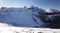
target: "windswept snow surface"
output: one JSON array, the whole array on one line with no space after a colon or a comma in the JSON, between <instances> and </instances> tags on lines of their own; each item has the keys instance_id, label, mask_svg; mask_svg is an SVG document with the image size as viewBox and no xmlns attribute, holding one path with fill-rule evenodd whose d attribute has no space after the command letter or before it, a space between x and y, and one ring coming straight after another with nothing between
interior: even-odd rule
<instances>
[{"instance_id":1,"label":"windswept snow surface","mask_svg":"<svg viewBox=\"0 0 60 33\"><path fill-rule=\"evenodd\" d=\"M60 29L56 29L44 28L33 28L21 27L15 27L11 25L9 25L5 23L0 23L0 33L60 33Z\"/></svg>"},{"instance_id":2,"label":"windswept snow surface","mask_svg":"<svg viewBox=\"0 0 60 33\"><path fill-rule=\"evenodd\" d=\"M18 8L14 9L12 9L8 8L10 9L5 9L0 11L2 16L1 18L0 16L0 22L3 23L12 24L10 25L21 27L42 27L44 24L41 20L33 15L31 10L25 9L24 8L18 9L20 8L16 9ZM33 18L36 20L35 22L33 19Z\"/></svg>"}]
</instances>

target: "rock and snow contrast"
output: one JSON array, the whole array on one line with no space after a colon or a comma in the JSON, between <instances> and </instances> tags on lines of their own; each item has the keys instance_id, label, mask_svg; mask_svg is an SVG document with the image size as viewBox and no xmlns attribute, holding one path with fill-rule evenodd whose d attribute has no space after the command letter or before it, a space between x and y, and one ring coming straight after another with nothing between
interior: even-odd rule
<instances>
[{"instance_id":1,"label":"rock and snow contrast","mask_svg":"<svg viewBox=\"0 0 60 33\"><path fill-rule=\"evenodd\" d=\"M52 9L48 12L46 12L46 10L41 9L37 7L33 7L33 6L29 8L23 7L25 8L16 8L12 7L14 8L10 8L2 7L0 10L0 33L59 33L60 31L59 29L48 29L51 28L60 28L60 26L58 25L60 25L59 21L60 23L60 18L59 20L60 16L57 15L60 15L60 11ZM53 12L50 12L51 11ZM57 11L57 12L56 13L56 11ZM57 16L54 16L55 15Z\"/></svg>"},{"instance_id":2,"label":"rock and snow contrast","mask_svg":"<svg viewBox=\"0 0 60 33\"><path fill-rule=\"evenodd\" d=\"M58 18L60 18L59 14L60 16L60 11L58 10L53 9L47 10L42 9L37 7L32 6L28 8L25 6L23 7L25 8L18 8L10 7L12 8L2 7L0 10L0 23L5 23L13 26L20 27L33 27L44 28L42 27L46 28L44 27L54 28L58 28L56 27L60 28L59 24L60 25L59 21L60 23L60 19Z\"/></svg>"}]
</instances>

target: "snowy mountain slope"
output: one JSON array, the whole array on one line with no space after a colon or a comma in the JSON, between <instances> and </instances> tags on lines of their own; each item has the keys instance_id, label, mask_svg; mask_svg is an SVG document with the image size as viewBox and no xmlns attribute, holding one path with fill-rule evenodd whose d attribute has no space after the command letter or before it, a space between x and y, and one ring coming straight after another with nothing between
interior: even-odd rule
<instances>
[{"instance_id":1,"label":"snowy mountain slope","mask_svg":"<svg viewBox=\"0 0 60 33\"><path fill-rule=\"evenodd\" d=\"M32 16L32 11L27 9L21 8L23 9L19 9L13 8L12 9L10 8L8 9L7 7L7 9L0 11L2 16L2 20L0 16L0 19L1 23L5 23L10 24L14 26L27 27L42 27L43 24L42 21L37 18L33 15ZM34 21L33 18L36 20L38 21ZM3 11L3 12L2 13L2 11ZM37 22L37 23L36 24L36 22Z\"/></svg>"}]
</instances>

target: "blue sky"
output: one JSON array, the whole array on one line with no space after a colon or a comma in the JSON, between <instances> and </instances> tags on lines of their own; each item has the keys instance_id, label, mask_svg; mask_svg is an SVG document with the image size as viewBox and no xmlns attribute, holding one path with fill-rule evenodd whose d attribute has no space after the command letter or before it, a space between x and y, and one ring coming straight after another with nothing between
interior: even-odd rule
<instances>
[{"instance_id":1,"label":"blue sky","mask_svg":"<svg viewBox=\"0 0 60 33\"><path fill-rule=\"evenodd\" d=\"M32 5L37 6L44 9L54 8L55 9L60 9L60 0L0 0L0 7L20 7L27 6L28 7Z\"/></svg>"}]
</instances>

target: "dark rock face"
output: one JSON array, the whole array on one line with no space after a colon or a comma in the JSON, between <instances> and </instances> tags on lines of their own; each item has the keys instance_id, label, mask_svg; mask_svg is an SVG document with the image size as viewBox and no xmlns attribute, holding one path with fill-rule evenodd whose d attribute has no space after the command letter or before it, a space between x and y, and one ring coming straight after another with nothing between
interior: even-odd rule
<instances>
[{"instance_id":1,"label":"dark rock face","mask_svg":"<svg viewBox=\"0 0 60 33\"><path fill-rule=\"evenodd\" d=\"M54 14L56 15L52 14L50 15L39 15L39 19L40 17L41 19L45 24L45 27L48 28L60 28L60 14L56 14L58 15Z\"/></svg>"},{"instance_id":2,"label":"dark rock face","mask_svg":"<svg viewBox=\"0 0 60 33\"><path fill-rule=\"evenodd\" d=\"M58 16L52 16L52 20L50 24L50 27L53 28L60 28L60 16L56 15Z\"/></svg>"}]
</instances>

